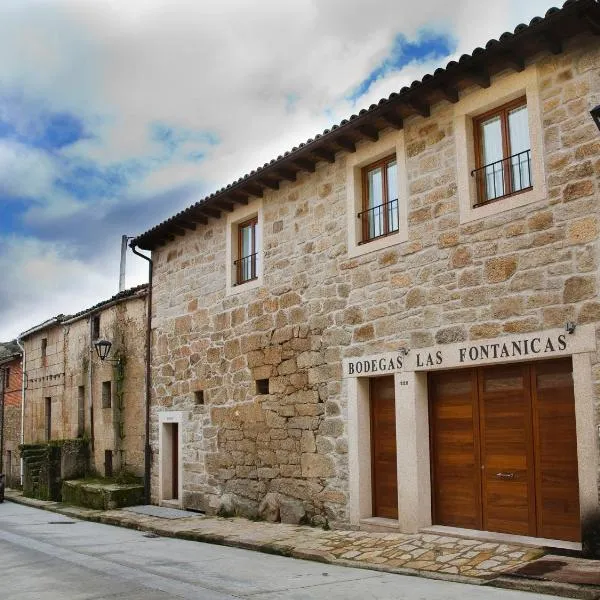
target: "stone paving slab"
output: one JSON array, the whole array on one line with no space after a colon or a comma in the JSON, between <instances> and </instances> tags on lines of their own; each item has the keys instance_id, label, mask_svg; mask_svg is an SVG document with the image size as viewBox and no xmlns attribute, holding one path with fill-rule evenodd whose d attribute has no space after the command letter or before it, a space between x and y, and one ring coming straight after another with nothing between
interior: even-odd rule
<instances>
[{"instance_id":1,"label":"stone paving slab","mask_svg":"<svg viewBox=\"0 0 600 600\"><path fill-rule=\"evenodd\" d=\"M17 492L9 491L6 498L42 508L46 508L70 516L149 531L159 535L211 542L331 563L399 573L408 573L475 583L483 583L504 572L512 571L543 555L543 549L503 543L485 542L429 533L419 534L386 533L325 529L276 523L250 521L242 518L209 517L186 511L154 506L129 507L124 509L105 511L65 506L59 503L27 499Z\"/></svg>"},{"instance_id":2,"label":"stone paving slab","mask_svg":"<svg viewBox=\"0 0 600 600\"><path fill-rule=\"evenodd\" d=\"M151 505L142 505L140 506L136 506L124 508L122 510L144 515L152 516L169 519L177 519L188 518L196 516L188 511L166 507Z\"/></svg>"}]
</instances>

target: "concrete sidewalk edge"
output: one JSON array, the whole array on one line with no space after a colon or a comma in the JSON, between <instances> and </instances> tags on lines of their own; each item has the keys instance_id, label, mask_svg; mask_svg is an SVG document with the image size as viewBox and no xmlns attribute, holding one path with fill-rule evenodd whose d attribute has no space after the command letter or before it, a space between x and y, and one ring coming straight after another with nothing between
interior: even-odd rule
<instances>
[{"instance_id":1,"label":"concrete sidewalk edge","mask_svg":"<svg viewBox=\"0 0 600 600\"><path fill-rule=\"evenodd\" d=\"M105 514L105 511L67 505L58 502L46 501L28 498L13 490L7 490L5 500L15 503L41 509L78 519L147 532L162 536L238 548L270 554L340 566L404 575L465 584L540 593L584 600L600 600L600 588L579 585L565 584L501 574L488 580L472 577L406 568L397 568L371 563L359 563L351 560L334 558L322 552L303 549L296 549L288 545L273 543L259 543L249 540L231 539L227 537L195 531L172 532L156 526L143 526L127 519Z\"/></svg>"}]
</instances>

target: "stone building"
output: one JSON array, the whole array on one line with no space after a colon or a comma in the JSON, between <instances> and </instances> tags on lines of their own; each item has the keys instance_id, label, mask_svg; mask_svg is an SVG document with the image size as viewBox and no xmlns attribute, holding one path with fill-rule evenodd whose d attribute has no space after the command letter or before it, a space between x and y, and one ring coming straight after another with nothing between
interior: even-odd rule
<instances>
[{"instance_id":1,"label":"stone building","mask_svg":"<svg viewBox=\"0 0 600 600\"><path fill-rule=\"evenodd\" d=\"M31 443L87 436L90 443L92 468L104 476L124 470L139 476L144 475L144 421L145 341L147 284L118 293L111 298L72 316L60 315L24 332L20 337L25 349L26 378L24 443ZM111 341L112 349L107 360L101 361L93 344L100 339Z\"/></svg>"},{"instance_id":2,"label":"stone building","mask_svg":"<svg viewBox=\"0 0 600 600\"><path fill-rule=\"evenodd\" d=\"M521 26L313 138L137 237L131 245L152 251L152 500L202 510L252 514L268 505L270 517L357 527L380 526L411 533L435 526L548 538L577 548L591 519L598 517L600 370L597 341L600 316L598 296L600 136L589 112L600 100L600 6L596 1L578 0Z\"/></svg>"},{"instance_id":3,"label":"stone building","mask_svg":"<svg viewBox=\"0 0 600 600\"><path fill-rule=\"evenodd\" d=\"M6 474L6 486L15 487L20 484L20 459L19 446L21 439L22 352L15 341L0 344L0 473Z\"/></svg>"}]
</instances>

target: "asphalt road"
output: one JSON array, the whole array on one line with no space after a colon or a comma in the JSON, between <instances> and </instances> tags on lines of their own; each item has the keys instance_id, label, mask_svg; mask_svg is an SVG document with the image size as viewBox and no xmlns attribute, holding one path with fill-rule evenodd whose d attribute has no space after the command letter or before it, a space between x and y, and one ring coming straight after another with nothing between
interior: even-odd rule
<instances>
[{"instance_id":1,"label":"asphalt road","mask_svg":"<svg viewBox=\"0 0 600 600\"><path fill-rule=\"evenodd\" d=\"M219 600L245 598L261 600L335 599L466 600L550 600L556 597L480 587L322 564L202 543L151 536L142 532L72 519L46 511L6 502L0 505L0 600L89 600L94 599L161 600L174 598Z\"/></svg>"}]
</instances>

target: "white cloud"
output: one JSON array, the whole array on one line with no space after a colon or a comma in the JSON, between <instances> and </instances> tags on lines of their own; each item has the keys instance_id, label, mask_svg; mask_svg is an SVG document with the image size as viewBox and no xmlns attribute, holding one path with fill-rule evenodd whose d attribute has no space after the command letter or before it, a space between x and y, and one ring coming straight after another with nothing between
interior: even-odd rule
<instances>
[{"instance_id":1,"label":"white cloud","mask_svg":"<svg viewBox=\"0 0 600 600\"><path fill-rule=\"evenodd\" d=\"M108 263L118 272L118 257L104 245L96 258L80 242L92 227L95 240L104 233L138 233L159 220L183 208L194 188L214 191L332 124L423 76L441 64L416 62L375 82L355 107L346 98L388 54L394 36L400 33L413 40L422 28L447 33L457 40L456 58L549 8L549 0L482 2L478 0L428 0L418 3L399 0L299 0L295 2L227 0L4 0L0 25L0 89L14 90L47 110L66 111L81 119L90 137L52 153L0 139L0 184L12 193L34 197L36 205L27 212L28 233L0 247L0 263L11 275L0 283L0 296L12 297L6 290L18 290L15 298L25 295L28 302L15 303L0 318L0 340L12 334L10 319L20 318L25 328L58 312L70 312L73 300L92 303L115 291L107 289ZM79 161L90 162L102 170L129 160L143 166L109 197L92 193L84 201L52 186L55 179ZM170 155L150 134L157 122L192 133L211 132L220 142L215 146L185 141ZM156 197L184 187L188 191L169 195L169 203L158 207ZM192 152L204 152L204 161L190 162L186 156ZM10 116L25 123L35 115ZM22 275L34 269L37 278ZM79 215L83 226L75 225ZM126 221L114 224L119 216Z\"/></svg>"}]
</instances>

